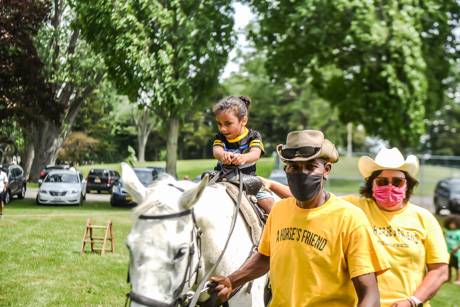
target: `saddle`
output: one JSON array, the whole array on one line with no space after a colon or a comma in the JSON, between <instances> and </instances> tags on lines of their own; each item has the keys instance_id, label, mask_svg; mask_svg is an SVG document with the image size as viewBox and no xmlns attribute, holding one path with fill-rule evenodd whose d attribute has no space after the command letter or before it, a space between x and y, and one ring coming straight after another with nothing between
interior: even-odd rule
<instances>
[{"instance_id":1,"label":"saddle","mask_svg":"<svg viewBox=\"0 0 460 307\"><path fill-rule=\"evenodd\" d=\"M262 186L263 184L260 178L251 175L241 174L241 178L243 181L243 193L241 200L240 211L244 219L246 225L250 230L252 242L254 246L258 246L259 241L268 215L257 205L257 200L255 196ZM210 174L211 178L208 184L211 185L216 183L221 184L225 187L227 193L236 205L238 201L239 191L239 173L237 169L233 167L229 168L225 168L218 172L207 172Z\"/></svg>"},{"instance_id":2,"label":"saddle","mask_svg":"<svg viewBox=\"0 0 460 307\"><path fill-rule=\"evenodd\" d=\"M256 195L259 191L263 185L262 181L259 177L242 173L238 171L238 167L234 166L225 166L219 171L209 171L202 174L201 179L206 174L208 174L210 179L209 184L210 185L217 182L229 182L239 187L240 179L240 174L243 182L243 190L249 195Z\"/></svg>"}]
</instances>

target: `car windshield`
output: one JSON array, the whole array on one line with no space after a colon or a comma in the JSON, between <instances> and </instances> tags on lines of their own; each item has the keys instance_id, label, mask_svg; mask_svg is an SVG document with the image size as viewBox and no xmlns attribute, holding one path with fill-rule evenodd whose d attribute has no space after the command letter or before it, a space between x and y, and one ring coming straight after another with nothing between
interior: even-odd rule
<instances>
[{"instance_id":1,"label":"car windshield","mask_svg":"<svg viewBox=\"0 0 460 307\"><path fill-rule=\"evenodd\" d=\"M460 194L460 182L456 182L452 184L451 185L451 192L455 194Z\"/></svg>"},{"instance_id":2,"label":"car windshield","mask_svg":"<svg viewBox=\"0 0 460 307\"><path fill-rule=\"evenodd\" d=\"M145 186L146 186L150 185L153 181L153 176L152 171L140 170L134 170L141 183Z\"/></svg>"},{"instance_id":3,"label":"car windshield","mask_svg":"<svg viewBox=\"0 0 460 307\"><path fill-rule=\"evenodd\" d=\"M78 183L78 176L75 174L69 174L65 173L67 174L51 174L46 177L45 182L50 182L69 183Z\"/></svg>"}]
</instances>

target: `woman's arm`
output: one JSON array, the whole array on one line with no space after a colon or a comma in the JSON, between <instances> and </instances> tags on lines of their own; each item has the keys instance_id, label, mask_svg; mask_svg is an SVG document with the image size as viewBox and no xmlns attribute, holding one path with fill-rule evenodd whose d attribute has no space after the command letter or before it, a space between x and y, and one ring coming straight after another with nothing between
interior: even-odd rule
<instances>
[{"instance_id":1,"label":"woman's arm","mask_svg":"<svg viewBox=\"0 0 460 307\"><path fill-rule=\"evenodd\" d=\"M425 302L434 296L439 289L442 285L448 278L448 264L442 263L435 264L427 264L428 271L421 284L416 290L413 295L422 302ZM414 301L412 305L410 298L394 303L391 307L411 307L415 303Z\"/></svg>"},{"instance_id":2,"label":"woman's arm","mask_svg":"<svg viewBox=\"0 0 460 307\"><path fill-rule=\"evenodd\" d=\"M444 263L437 263L435 264L427 264L428 271L421 284L417 289L414 294L417 298L423 302L428 300L433 297L442 285L442 284L448 280L448 264Z\"/></svg>"},{"instance_id":3,"label":"woman's arm","mask_svg":"<svg viewBox=\"0 0 460 307\"><path fill-rule=\"evenodd\" d=\"M258 178L261 178L263 182L265 187L273 192L281 198L285 198L293 196L288 186L285 185L272 180L261 177Z\"/></svg>"}]
</instances>

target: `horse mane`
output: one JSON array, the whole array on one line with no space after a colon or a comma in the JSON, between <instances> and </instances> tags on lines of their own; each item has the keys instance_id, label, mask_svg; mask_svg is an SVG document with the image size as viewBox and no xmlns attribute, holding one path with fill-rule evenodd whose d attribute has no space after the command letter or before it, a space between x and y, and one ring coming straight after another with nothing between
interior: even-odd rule
<instances>
[{"instance_id":1,"label":"horse mane","mask_svg":"<svg viewBox=\"0 0 460 307\"><path fill-rule=\"evenodd\" d=\"M147 187L147 193L146 197L142 203L135 207L133 212L135 216L139 216L145 214L157 214L168 213L177 211L177 208L173 208L167 204L156 199L155 200L155 196L158 192L157 191L163 187L167 187L168 185L172 185L178 188L182 189L187 190L196 186L196 183L188 180L184 180L178 181L172 176L167 173L160 175L159 179L155 181ZM152 197L154 198L152 201Z\"/></svg>"}]
</instances>

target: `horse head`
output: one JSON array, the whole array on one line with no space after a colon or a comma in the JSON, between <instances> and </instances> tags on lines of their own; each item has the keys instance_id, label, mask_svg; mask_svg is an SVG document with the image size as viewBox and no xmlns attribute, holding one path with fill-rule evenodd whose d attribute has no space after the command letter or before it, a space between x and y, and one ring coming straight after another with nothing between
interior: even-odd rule
<instances>
[{"instance_id":1,"label":"horse head","mask_svg":"<svg viewBox=\"0 0 460 307\"><path fill-rule=\"evenodd\" d=\"M132 169L127 164L122 163L122 180L125 188L139 205L134 211L135 221L126 241L130 254L129 277L132 285L132 289L129 295L134 305L140 305L162 307L179 305L192 280L197 279L198 265L197 229L192 209L199 199L205 188L208 180L206 176L199 184L177 180L169 176L164 177L149 187L144 187L140 182Z\"/></svg>"}]
</instances>

